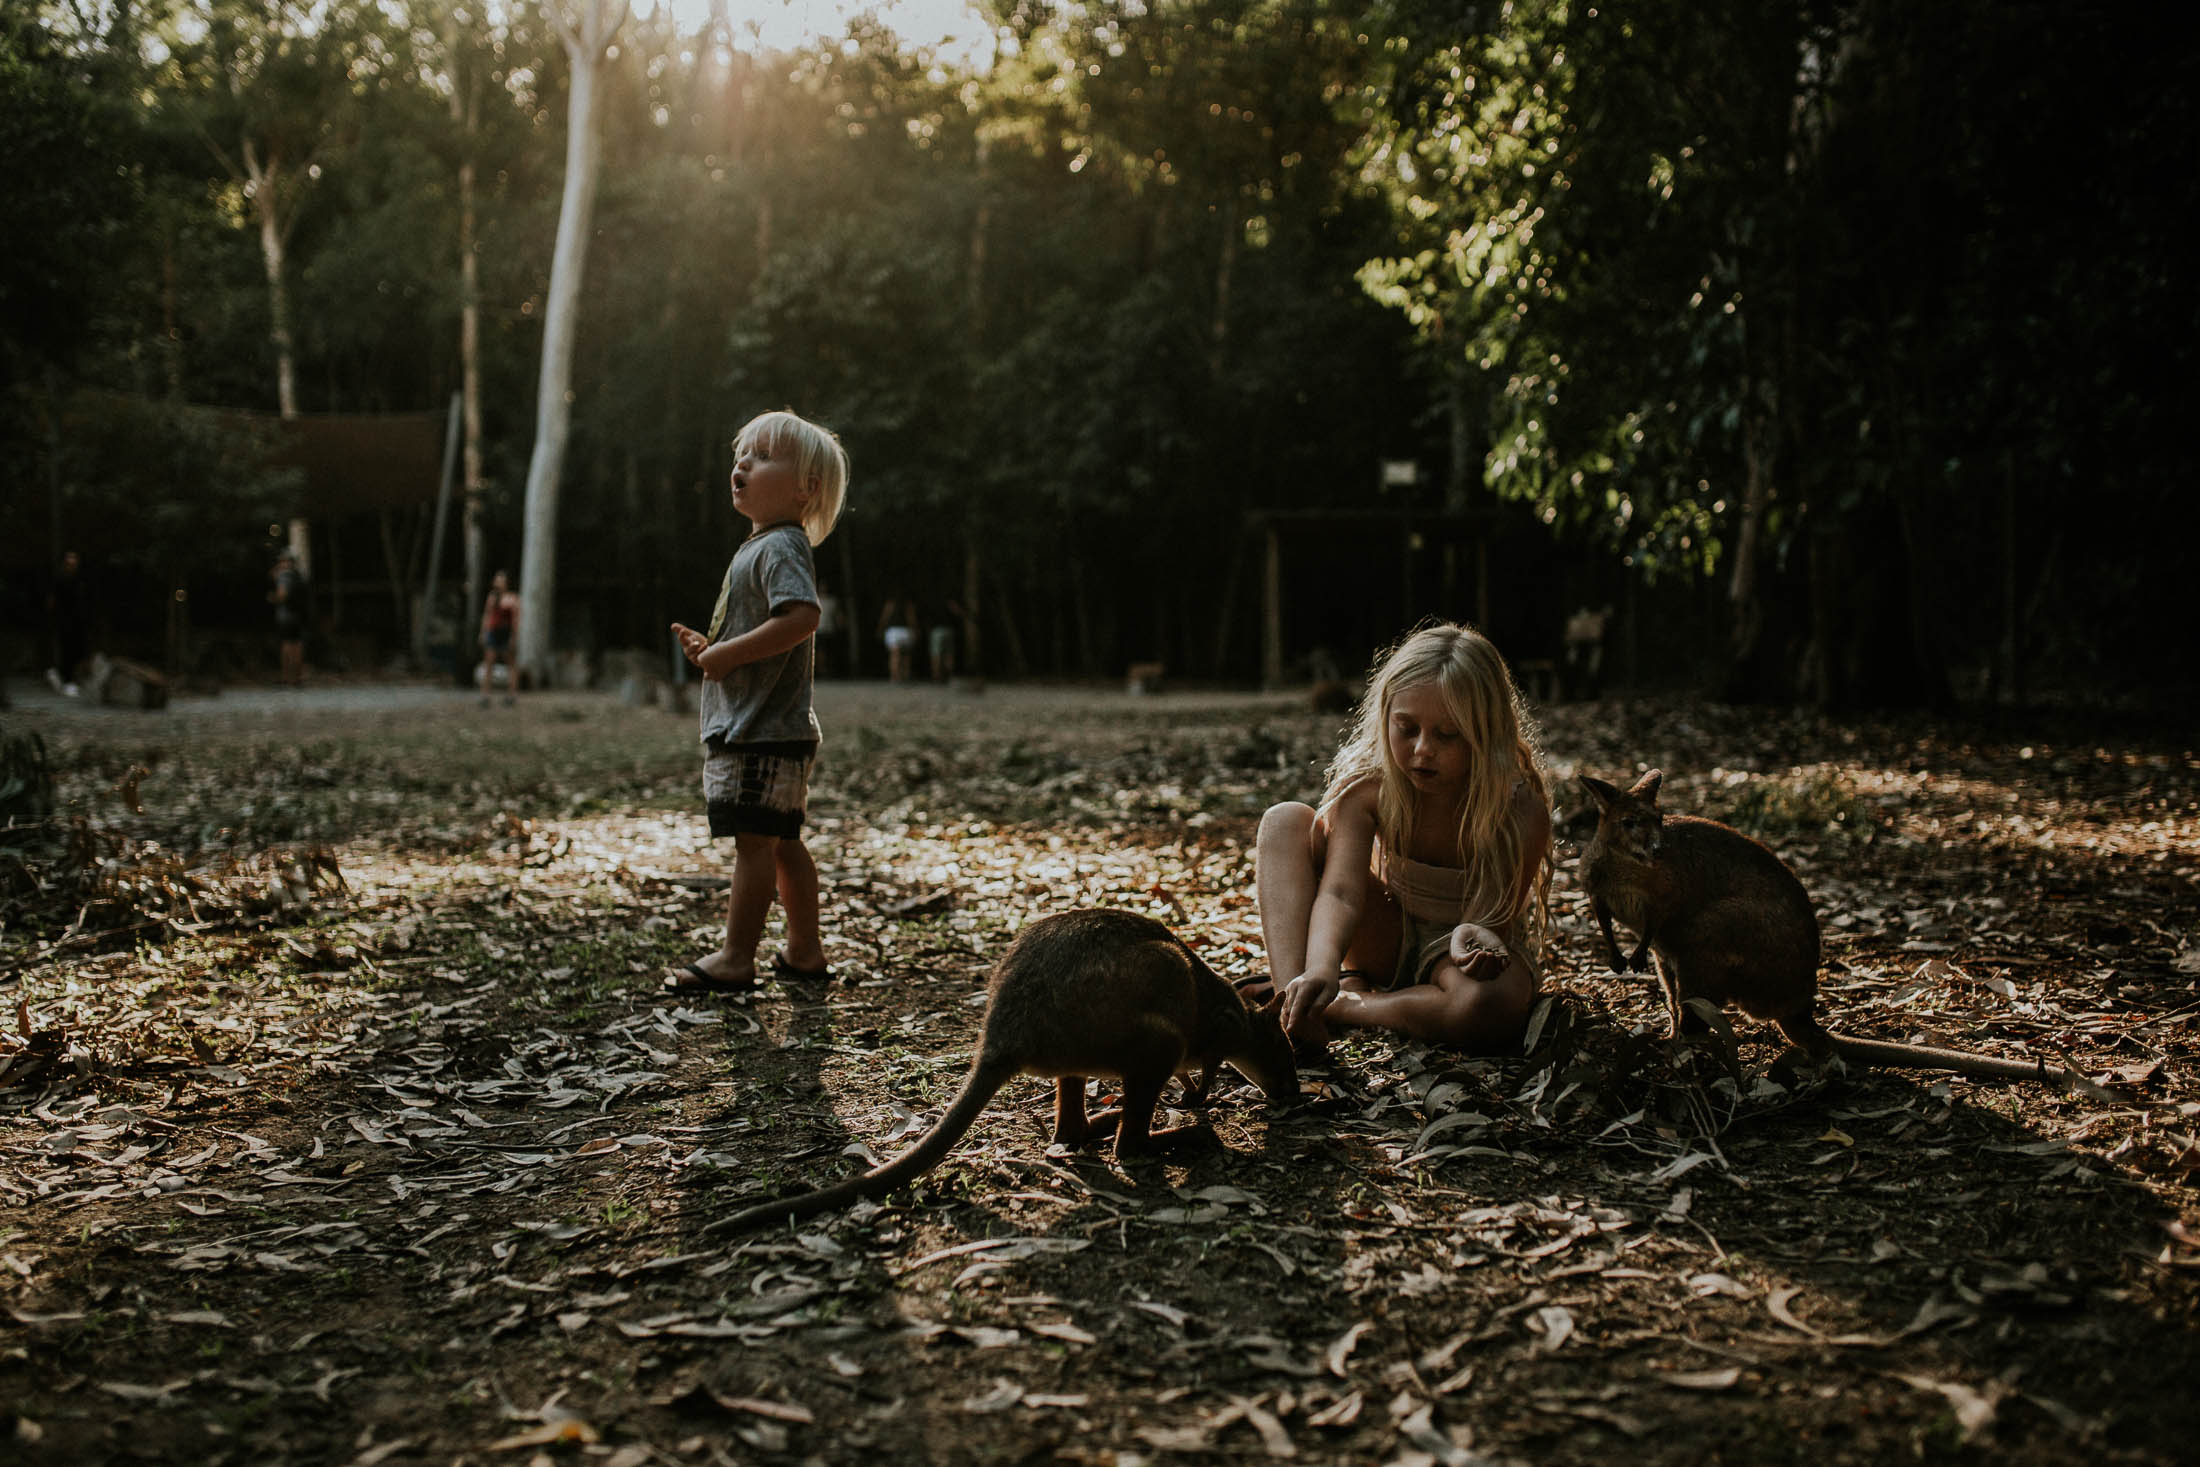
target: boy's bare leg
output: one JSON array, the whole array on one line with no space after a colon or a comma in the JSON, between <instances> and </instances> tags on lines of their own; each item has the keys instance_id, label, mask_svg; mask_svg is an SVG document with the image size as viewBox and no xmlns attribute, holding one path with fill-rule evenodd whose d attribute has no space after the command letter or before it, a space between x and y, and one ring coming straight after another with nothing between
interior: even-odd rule
<instances>
[{"instance_id":1,"label":"boy's bare leg","mask_svg":"<svg viewBox=\"0 0 2200 1467\"><path fill-rule=\"evenodd\" d=\"M778 840L776 855L776 891L785 915L786 932L785 961L793 967L813 971L825 967L819 924L819 879L814 860L799 836Z\"/></svg>"},{"instance_id":2,"label":"boy's bare leg","mask_svg":"<svg viewBox=\"0 0 2200 1467\"><path fill-rule=\"evenodd\" d=\"M698 960L693 964L717 983L738 984L755 979L756 953L773 897L777 867L774 848L780 843L776 837L742 832L734 837L736 853L728 901L726 933L721 949Z\"/></svg>"}]
</instances>

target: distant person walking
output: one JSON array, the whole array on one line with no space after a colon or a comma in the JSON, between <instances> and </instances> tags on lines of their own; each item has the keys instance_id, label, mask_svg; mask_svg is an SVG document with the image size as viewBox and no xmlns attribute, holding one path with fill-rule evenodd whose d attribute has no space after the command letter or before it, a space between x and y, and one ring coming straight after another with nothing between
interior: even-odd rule
<instances>
[{"instance_id":1,"label":"distant person walking","mask_svg":"<svg viewBox=\"0 0 2200 1467\"><path fill-rule=\"evenodd\" d=\"M304 643L309 615L310 587L294 556L286 552L279 556L270 574L272 584L267 598L272 605L279 646L280 664L279 683L296 687L304 682Z\"/></svg>"},{"instance_id":2,"label":"distant person walking","mask_svg":"<svg viewBox=\"0 0 2200 1467\"><path fill-rule=\"evenodd\" d=\"M512 661L512 649L520 603L519 598L510 586L507 572L499 569L494 575L484 604L479 637L483 655L479 673L482 706L488 706L494 687L494 668L501 659L507 671L506 704L513 704L519 683L517 671Z\"/></svg>"},{"instance_id":3,"label":"distant person walking","mask_svg":"<svg viewBox=\"0 0 2200 1467\"><path fill-rule=\"evenodd\" d=\"M1567 619L1563 634L1566 692L1572 699L1595 699L1601 696L1601 672L1606 634L1614 609L1607 605L1599 609L1580 607Z\"/></svg>"},{"instance_id":4,"label":"distant person walking","mask_svg":"<svg viewBox=\"0 0 2200 1467\"><path fill-rule=\"evenodd\" d=\"M928 627L927 642L930 676L935 683L945 683L952 679L955 667L957 638L954 622L963 616L962 607L952 599L945 603L944 613Z\"/></svg>"},{"instance_id":5,"label":"distant person walking","mask_svg":"<svg viewBox=\"0 0 2200 1467\"><path fill-rule=\"evenodd\" d=\"M711 837L734 840L734 861L724 937L719 948L666 974L663 985L672 992L737 992L757 984L757 953L775 893L785 912L785 948L769 965L780 979L821 982L831 977L821 944L819 873L800 835L820 732L813 706L813 641L821 616L813 550L831 531L843 505L848 464L834 434L789 412L773 412L749 422L737 437L731 486L734 509L753 525L729 564L707 631L671 626L684 654L705 679L698 699L704 752L703 789Z\"/></svg>"},{"instance_id":6,"label":"distant person walking","mask_svg":"<svg viewBox=\"0 0 2200 1467\"><path fill-rule=\"evenodd\" d=\"M55 644L56 662L47 669L47 679L56 691L70 697L79 697L78 676L89 649L90 599L78 552L72 549L63 552L48 599Z\"/></svg>"},{"instance_id":7,"label":"distant person walking","mask_svg":"<svg viewBox=\"0 0 2200 1467\"><path fill-rule=\"evenodd\" d=\"M887 652L889 681L897 684L906 682L909 678L917 636L918 613L914 600L906 595L890 597L881 610L879 629Z\"/></svg>"}]
</instances>

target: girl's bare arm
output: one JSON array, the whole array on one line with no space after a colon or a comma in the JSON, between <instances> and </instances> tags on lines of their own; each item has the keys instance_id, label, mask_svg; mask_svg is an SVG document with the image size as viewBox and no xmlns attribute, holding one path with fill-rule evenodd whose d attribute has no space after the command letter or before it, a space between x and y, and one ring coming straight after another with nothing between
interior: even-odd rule
<instances>
[{"instance_id":1,"label":"girl's bare arm","mask_svg":"<svg viewBox=\"0 0 2200 1467\"><path fill-rule=\"evenodd\" d=\"M1321 876L1309 917L1305 969L1284 987L1281 1020L1287 1032L1295 1032L1302 1019L1324 1010L1340 989L1342 964L1365 908L1375 830L1373 782L1365 782L1341 794L1324 813L1327 829Z\"/></svg>"},{"instance_id":2,"label":"girl's bare arm","mask_svg":"<svg viewBox=\"0 0 2200 1467\"><path fill-rule=\"evenodd\" d=\"M1321 877L1309 919L1307 972L1332 977L1338 975L1365 906L1375 834L1375 814L1372 782L1364 782L1341 795L1327 811L1328 833Z\"/></svg>"}]
</instances>

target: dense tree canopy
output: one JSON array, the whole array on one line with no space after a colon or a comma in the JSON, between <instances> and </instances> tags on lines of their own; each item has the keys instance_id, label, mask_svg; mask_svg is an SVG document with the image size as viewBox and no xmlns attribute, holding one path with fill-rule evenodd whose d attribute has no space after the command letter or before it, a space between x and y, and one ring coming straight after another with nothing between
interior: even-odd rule
<instances>
[{"instance_id":1,"label":"dense tree canopy","mask_svg":"<svg viewBox=\"0 0 2200 1467\"><path fill-rule=\"evenodd\" d=\"M1472 541L1492 625L1517 657L1551 656L1570 605L1625 597L1640 620L1718 618L1715 666L1647 635L1639 674L1717 673L1735 695L1900 703L2061 687L2137 692L2191 686L2194 653L2151 651L2148 630L2178 615L2163 567L2179 464L2164 404L2190 384L2192 289L2172 232L2190 211L2191 47L2134 47L2105 7L1821 0L1692 8L1561 0L1176 0L990 4L992 55L965 67L866 23L789 55L755 51L733 26L637 14L607 61L600 104L604 165L581 304L561 524L560 639L580 646L643 642L708 591L736 530L723 490L728 437L754 411L790 405L840 429L856 463L850 514L820 563L861 622L887 593L969 601L991 672L1104 672L1148 656L1197 673L1252 674L1260 557L1248 518L1280 510L1435 515L1426 548L1344 522L1284 543L1294 656L1323 640L1350 659L1414 614L1471 615ZM90 442L205 408L361 412L441 409L460 382L461 217L470 200L478 282L485 554L513 568L564 154L566 54L533 4L60 0L0 27L0 155L8 172L5 432L26 472L5 511L20 573L64 535L111 563L183 565L94 510L120 470ZM328 519L326 580L401 588L338 604L401 641L427 511ZM265 533L267 499L195 428L149 477L186 502L228 506L241 546ZM1419 462L1418 485L1379 488L1381 460ZM2113 102L2078 90L2114 75Z\"/></svg>"}]
</instances>

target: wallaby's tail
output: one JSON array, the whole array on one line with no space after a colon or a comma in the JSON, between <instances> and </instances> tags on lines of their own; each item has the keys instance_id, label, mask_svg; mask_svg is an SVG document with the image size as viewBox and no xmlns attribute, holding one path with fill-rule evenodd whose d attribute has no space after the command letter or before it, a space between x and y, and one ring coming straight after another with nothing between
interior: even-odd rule
<instances>
[{"instance_id":1,"label":"wallaby's tail","mask_svg":"<svg viewBox=\"0 0 2200 1467\"><path fill-rule=\"evenodd\" d=\"M883 1196L928 1172L963 1138L995 1094L1018 1073L1017 1066L981 1057L975 1062L960 1092L939 1121L906 1152L872 1171L824 1189L752 1207L712 1223L703 1230L706 1236L805 1218L845 1206L863 1198Z\"/></svg>"},{"instance_id":2,"label":"wallaby's tail","mask_svg":"<svg viewBox=\"0 0 2200 1467\"><path fill-rule=\"evenodd\" d=\"M1976 1078L2043 1082L2101 1098L2114 1096L2076 1072L2038 1060L2015 1060L1935 1047L1858 1038L1828 1031L1810 1014L1779 1020L1779 1027L1789 1040L1821 1056L1830 1051L1856 1063L1892 1068L1945 1070Z\"/></svg>"}]
</instances>

